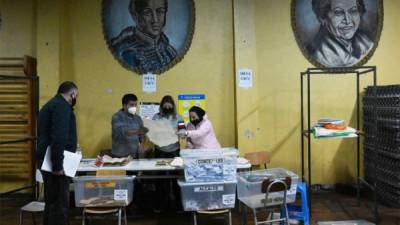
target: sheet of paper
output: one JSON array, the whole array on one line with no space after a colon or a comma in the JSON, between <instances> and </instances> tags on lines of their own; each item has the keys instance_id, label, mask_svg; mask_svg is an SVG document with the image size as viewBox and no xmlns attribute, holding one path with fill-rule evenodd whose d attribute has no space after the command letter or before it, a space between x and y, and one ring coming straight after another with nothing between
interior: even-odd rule
<instances>
[{"instance_id":1,"label":"sheet of paper","mask_svg":"<svg viewBox=\"0 0 400 225\"><path fill-rule=\"evenodd\" d=\"M144 74L142 75L143 79L142 82L143 88L143 92L149 93L156 92L157 82L157 78L155 74L153 74L147 73L149 74Z\"/></svg>"},{"instance_id":2,"label":"sheet of paper","mask_svg":"<svg viewBox=\"0 0 400 225\"><path fill-rule=\"evenodd\" d=\"M253 83L253 73L251 69L240 69L238 75L238 79L239 87L244 88L251 88Z\"/></svg>"},{"instance_id":3,"label":"sheet of paper","mask_svg":"<svg viewBox=\"0 0 400 225\"><path fill-rule=\"evenodd\" d=\"M65 175L71 177L75 177L76 172L79 166L81 160L83 155L74 153L68 151L64 151L64 155L63 166ZM45 171L52 172L51 151L49 146L46 151L45 157L42 165L41 169Z\"/></svg>"},{"instance_id":4,"label":"sheet of paper","mask_svg":"<svg viewBox=\"0 0 400 225\"><path fill-rule=\"evenodd\" d=\"M159 103L149 102L141 102L139 106L140 108L139 113L140 111L140 117L141 115L142 119L152 119L155 114L159 112Z\"/></svg>"},{"instance_id":5,"label":"sheet of paper","mask_svg":"<svg viewBox=\"0 0 400 225\"><path fill-rule=\"evenodd\" d=\"M169 145L178 142L178 138L176 134L175 135L175 130L171 125L170 121L165 119L161 120L154 120L144 119L143 122L144 122L144 126L148 128L150 130L147 134L151 142L160 147L168 146Z\"/></svg>"}]
</instances>

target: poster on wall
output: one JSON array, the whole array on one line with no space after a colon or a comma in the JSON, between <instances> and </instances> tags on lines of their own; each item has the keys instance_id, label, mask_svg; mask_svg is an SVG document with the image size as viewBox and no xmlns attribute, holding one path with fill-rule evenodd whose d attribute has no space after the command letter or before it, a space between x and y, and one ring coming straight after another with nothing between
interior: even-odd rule
<instances>
[{"instance_id":1,"label":"poster on wall","mask_svg":"<svg viewBox=\"0 0 400 225\"><path fill-rule=\"evenodd\" d=\"M139 74L144 74L148 73L159 74L169 69L179 62L184 57L190 46L194 32L195 18L195 9L194 0L103 0L102 5L102 21L104 37L109 48L114 57L123 66Z\"/></svg>"},{"instance_id":2,"label":"poster on wall","mask_svg":"<svg viewBox=\"0 0 400 225\"><path fill-rule=\"evenodd\" d=\"M372 56L378 45L383 25L383 5L382 0L292 0L292 7L291 14L293 31L300 49L305 57L313 64L318 67L344 67L359 66L365 64Z\"/></svg>"},{"instance_id":3,"label":"poster on wall","mask_svg":"<svg viewBox=\"0 0 400 225\"><path fill-rule=\"evenodd\" d=\"M239 69L238 76L238 81L239 87L247 89L252 87L253 85L253 71L250 69Z\"/></svg>"},{"instance_id":4,"label":"poster on wall","mask_svg":"<svg viewBox=\"0 0 400 225\"><path fill-rule=\"evenodd\" d=\"M185 94L183 95L178 95L178 112L183 118L185 122L189 122L189 111L192 106L197 106L203 109L204 110L206 110L206 106L205 95L203 94Z\"/></svg>"},{"instance_id":5,"label":"poster on wall","mask_svg":"<svg viewBox=\"0 0 400 225\"><path fill-rule=\"evenodd\" d=\"M148 93L156 92L157 88L157 79L156 75L148 73L142 76L142 88L143 92Z\"/></svg>"},{"instance_id":6,"label":"poster on wall","mask_svg":"<svg viewBox=\"0 0 400 225\"><path fill-rule=\"evenodd\" d=\"M139 107L140 107L139 111L139 115L140 115L142 119L152 119L154 115L158 113L159 111L159 103L157 102L140 102Z\"/></svg>"}]
</instances>

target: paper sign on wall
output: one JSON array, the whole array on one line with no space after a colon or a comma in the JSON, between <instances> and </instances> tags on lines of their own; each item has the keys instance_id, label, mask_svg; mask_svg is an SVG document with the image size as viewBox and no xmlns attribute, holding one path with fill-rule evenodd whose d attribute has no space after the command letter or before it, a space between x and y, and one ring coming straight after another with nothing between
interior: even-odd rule
<instances>
[{"instance_id":1,"label":"paper sign on wall","mask_svg":"<svg viewBox=\"0 0 400 225\"><path fill-rule=\"evenodd\" d=\"M143 79L142 81L143 91L148 93L155 92L156 92L157 82L157 78L155 74L153 74L147 73L149 74L144 74L142 75Z\"/></svg>"},{"instance_id":2,"label":"paper sign on wall","mask_svg":"<svg viewBox=\"0 0 400 225\"><path fill-rule=\"evenodd\" d=\"M139 104L140 109L139 112L142 119L152 119L155 114L159 112L159 103L153 102L140 102L140 106Z\"/></svg>"},{"instance_id":3,"label":"paper sign on wall","mask_svg":"<svg viewBox=\"0 0 400 225\"><path fill-rule=\"evenodd\" d=\"M178 95L178 112L183 118L185 122L188 122L189 120L189 109L193 106L197 106L203 109L204 110L206 110L205 95L203 94L188 94L186 95Z\"/></svg>"},{"instance_id":4,"label":"paper sign on wall","mask_svg":"<svg viewBox=\"0 0 400 225\"><path fill-rule=\"evenodd\" d=\"M253 73L251 69L240 69L238 75L238 81L239 87L244 88L251 88L252 86L253 77Z\"/></svg>"}]
</instances>

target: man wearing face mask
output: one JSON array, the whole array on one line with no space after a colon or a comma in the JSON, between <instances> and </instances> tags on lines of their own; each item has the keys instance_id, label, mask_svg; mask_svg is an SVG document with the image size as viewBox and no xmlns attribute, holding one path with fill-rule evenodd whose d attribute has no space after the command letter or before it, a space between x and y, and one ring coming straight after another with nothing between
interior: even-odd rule
<instances>
[{"instance_id":1,"label":"man wearing face mask","mask_svg":"<svg viewBox=\"0 0 400 225\"><path fill-rule=\"evenodd\" d=\"M143 126L143 122L141 118L136 114L137 100L136 95L132 94L125 94L122 99L122 104L123 108L117 112L112 116L112 155L118 157L125 157L130 155L134 158L138 158L140 153L143 149L143 144L144 136L149 130Z\"/></svg>"},{"instance_id":2,"label":"man wearing face mask","mask_svg":"<svg viewBox=\"0 0 400 225\"><path fill-rule=\"evenodd\" d=\"M70 177L65 176L63 166L64 150L75 152L77 145L76 119L73 110L76 100L78 92L77 86L72 82L66 81L59 86L56 96L47 102L42 108L39 113L38 124L38 135L36 157L40 169L47 149L49 146L51 151L52 172L41 171L44 182L44 192L45 208L43 218L43 225L61 225L68 224L69 194Z\"/></svg>"},{"instance_id":3,"label":"man wearing face mask","mask_svg":"<svg viewBox=\"0 0 400 225\"><path fill-rule=\"evenodd\" d=\"M188 129L184 135L186 135L188 139L187 143L187 147L193 149L217 149L221 147L215 135L211 122L209 121L205 111L199 107L193 105L189 111L190 122L187 127Z\"/></svg>"}]
</instances>

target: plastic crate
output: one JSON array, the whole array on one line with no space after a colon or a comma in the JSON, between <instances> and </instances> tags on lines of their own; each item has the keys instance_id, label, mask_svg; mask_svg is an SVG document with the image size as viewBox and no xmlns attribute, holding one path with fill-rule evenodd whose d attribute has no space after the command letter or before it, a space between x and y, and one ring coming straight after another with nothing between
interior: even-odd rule
<instances>
[{"instance_id":1,"label":"plastic crate","mask_svg":"<svg viewBox=\"0 0 400 225\"><path fill-rule=\"evenodd\" d=\"M400 208L400 188L397 188L382 182L381 183L378 179L376 189L377 187L377 195L379 200L383 203L389 206L397 208Z\"/></svg>"},{"instance_id":2,"label":"plastic crate","mask_svg":"<svg viewBox=\"0 0 400 225\"><path fill-rule=\"evenodd\" d=\"M246 205L251 208L257 208L264 207L265 193L261 193L261 188L263 180L268 179L274 180L277 179L283 180L284 178L289 176L292 180L290 188L287 192L287 203L291 203L295 201L296 197L296 192L297 184L299 179L297 175L290 171L282 168L270 168L272 169L260 170L238 173L238 198ZM273 192L269 194L267 201L267 206L276 205L282 203L284 194L283 190L280 192Z\"/></svg>"},{"instance_id":3,"label":"plastic crate","mask_svg":"<svg viewBox=\"0 0 400 225\"><path fill-rule=\"evenodd\" d=\"M180 186L181 190L182 203L184 211L210 210L215 209L221 209L234 208L235 204L236 194L236 181L228 182L215 182L193 183L189 183L182 181L178 181L178 185Z\"/></svg>"},{"instance_id":4,"label":"plastic crate","mask_svg":"<svg viewBox=\"0 0 400 225\"><path fill-rule=\"evenodd\" d=\"M136 176L82 176L80 177L76 177L73 179L74 183L75 197L75 203L77 207L106 207L127 206L132 200L133 193L134 189L134 185L133 181Z\"/></svg>"},{"instance_id":5,"label":"plastic crate","mask_svg":"<svg viewBox=\"0 0 400 225\"><path fill-rule=\"evenodd\" d=\"M183 159L185 179L186 182L190 182L194 183L199 182L211 182L232 181L236 181L236 177L238 150L234 148L224 148L220 149L184 149L180 151L180 154Z\"/></svg>"}]
</instances>

